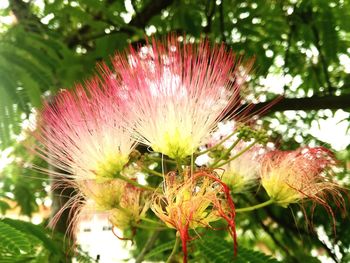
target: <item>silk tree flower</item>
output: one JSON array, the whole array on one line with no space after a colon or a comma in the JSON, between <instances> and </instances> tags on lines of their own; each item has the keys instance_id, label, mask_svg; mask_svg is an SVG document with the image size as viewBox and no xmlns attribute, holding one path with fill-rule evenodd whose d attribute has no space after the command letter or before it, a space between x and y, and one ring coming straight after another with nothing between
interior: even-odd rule
<instances>
[{"instance_id":1,"label":"silk tree flower","mask_svg":"<svg viewBox=\"0 0 350 263\"><path fill-rule=\"evenodd\" d=\"M70 208L69 218L70 218L66 233L73 238L77 232L76 230L82 218L88 217L89 218L93 215L102 214L106 216L111 224L121 230L131 229L135 230L135 225L144 217L150 206L151 199L148 193L139 188L119 179L106 179L99 181L93 180L64 180L56 186L64 185L65 187L69 186L75 190L75 193L59 210L50 221L49 226L54 228L62 214L66 209ZM113 231L114 234L120 239L125 239L120 237ZM132 180L136 180L134 177Z\"/></svg>"},{"instance_id":2,"label":"silk tree flower","mask_svg":"<svg viewBox=\"0 0 350 263\"><path fill-rule=\"evenodd\" d=\"M208 41L203 41L199 44L180 43L175 36L170 36L165 42L153 40L151 45L143 46L138 53L131 47L129 57L118 53L113 60L117 83L125 91L124 98L129 107L132 121L127 126L133 130L138 141L152 147L154 151L163 153L174 159L181 159L194 153L204 140L213 130L218 122L228 111L239 105L240 99L239 95L244 76L239 76L238 71L243 72L243 67L236 61L236 57L231 51L227 51L223 45L217 45L210 47ZM111 73L107 69L107 76Z\"/></svg>"},{"instance_id":3,"label":"silk tree flower","mask_svg":"<svg viewBox=\"0 0 350 263\"><path fill-rule=\"evenodd\" d=\"M224 171L222 178L222 181L226 183L230 187L232 192L239 193L248 189L254 186L258 183L260 178L259 174L261 162L261 158L266 150L260 146L254 146L242 155L225 165L221 167ZM240 143L231 151L230 156L234 156L249 145L245 142Z\"/></svg>"},{"instance_id":4,"label":"silk tree flower","mask_svg":"<svg viewBox=\"0 0 350 263\"><path fill-rule=\"evenodd\" d=\"M79 188L91 212L106 213L110 222L116 227L123 230L133 226L133 224L139 222L141 217L144 217L150 205L150 199L145 196L147 193L136 187L119 179L113 179L111 180L106 180L102 182L96 182L96 180L92 180L81 182L79 182Z\"/></svg>"},{"instance_id":5,"label":"silk tree flower","mask_svg":"<svg viewBox=\"0 0 350 263\"><path fill-rule=\"evenodd\" d=\"M80 181L76 182L77 187L81 193L84 199L88 202L93 203L94 210L99 211L106 211L110 210L119 206L122 198L128 185L126 182L119 179L113 179L109 180L107 179L99 183L95 180L88 180Z\"/></svg>"},{"instance_id":6,"label":"silk tree flower","mask_svg":"<svg viewBox=\"0 0 350 263\"><path fill-rule=\"evenodd\" d=\"M69 187L74 190L72 195L68 201L61 207L49 222L50 227L54 228L65 210L69 209L69 222L66 233L75 240L78 227L83 218L92 218L93 215L100 214L104 214L108 215L111 210L119 205L123 191L127 183L118 179L113 179L111 180L107 179L102 182L98 182L94 179L84 180L71 180L64 178L62 178L54 183L53 188L60 187Z\"/></svg>"},{"instance_id":7,"label":"silk tree flower","mask_svg":"<svg viewBox=\"0 0 350 263\"><path fill-rule=\"evenodd\" d=\"M211 227L209 224L222 218L228 223L228 229L234 240L234 245L236 249L235 214L235 208L227 186L219 180L218 176L214 172L202 170L196 172L190 177L190 173L185 171L183 177L177 176L174 171L165 176L163 194L156 194L153 199L151 207L153 211L168 227L176 229L179 233L182 242L182 246L184 254L184 263L187 259L187 243L190 239L189 233L189 229L195 229L199 227Z\"/></svg>"},{"instance_id":8,"label":"silk tree flower","mask_svg":"<svg viewBox=\"0 0 350 263\"><path fill-rule=\"evenodd\" d=\"M135 144L128 131L123 127L122 123L123 119L120 115L125 115L122 104L115 99L117 91L116 87L96 78L91 80L86 83L85 87L78 85L74 91L63 91L58 94L51 103L46 102L42 111L37 131L34 135L38 142L34 150L40 156L53 166L65 172L65 176L70 176L74 179L81 180L112 178L116 173L120 172L128 161L128 156L133 149Z\"/></svg>"},{"instance_id":9,"label":"silk tree flower","mask_svg":"<svg viewBox=\"0 0 350 263\"><path fill-rule=\"evenodd\" d=\"M297 203L305 199L310 199L322 205L333 215L332 211L327 202L329 195L337 204L342 205L343 199L339 192L340 186L332 181L332 169L336 163L333 155L328 149L321 147L310 148L306 147L293 151L273 151L268 153L263 159L261 173L261 181L262 185L272 200L281 206L286 207L292 203Z\"/></svg>"},{"instance_id":10,"label":"silk tree flower","mask_svg":"<svg viewBox=\"0 0 350 263\"><path fill-rule=\"evenodd\" d=\"M150 206L150 199L148 195L141 189L134 186L128 183L124 189L124 193L121 198L118 206L109 212L109 219L112 224L120 229L126 229L132 227L140 221L142 217L145 217L146 213Z\"/></svg>"}]
</instances>

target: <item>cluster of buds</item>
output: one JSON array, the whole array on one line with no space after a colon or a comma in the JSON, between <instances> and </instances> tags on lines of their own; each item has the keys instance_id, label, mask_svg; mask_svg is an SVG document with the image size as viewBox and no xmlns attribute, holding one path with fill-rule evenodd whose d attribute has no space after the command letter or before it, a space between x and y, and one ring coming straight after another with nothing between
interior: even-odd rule
<instances>
[{"instance_id":1,"label":"cluster of buds","mask_svg":"<svg viewBox=\"0 0 350 263\"><path fill-rule=\"evenodd\" d=\"M111 223L118 228L125 229L135 226L144 218L149 207L166 226L177 230L181 239L185 263L187 259L187 242L192 239L188 231L200 228L212 228L212 223L221 219L226 221L228 231L232 237L236 248L236 210L231 194L241 192L257 184L259 180L274 203L284 206L309 198L322 204L326 202L325 193L337 194L337 185L328 180L328 168L334 164L332 155L323 148L310 148L293 152L269 151L262 149L268 138L265 131L257 131L244 124L238 124L233 136L227 136L224 142L215 142L210 149L205 150L211 158L206 168L194 166L194 157L204 154L198 150L215 131L220 120L238 115L240 106L240 88L250 66L237 63L234 53L227 51L223 45L210 46L208 41L203 41L198 44L180 43L177 37L171 36L165 41L153 41L137 51L131 47L129 55L117 54L112 61L113 69L109 69L105 64L99 65L100 76L87 81L84 86L78 85L74 91L61 91L52 102L46 102L40 116L37 131L32 134L38 140L32 150L61 172L54 173L63 181L73 184L79 193L94 210L106 212ZM137 173L132 172L133 163L144 166L148 159L134 148L140 143L161 154L161 164L167 161L172 170L166 170L166 165L162 165L162 173L153 171L149 166L139 169L149 175L156 174L163 179L163 191L150 185L138 183ZM217 167L224 171L222 178L218 174Z\"/></svg>"},{"instance_id":2,"label":"cluster of buds","mask_svg":"<svg viewBox=\"0 0 350 263\"><path fill-rule=\"evenodd\" d=\"M248 141L253 140L261 144L265 144L267 143L269 139L266 131L264 130L259 130L253 129L250 127L246 125L242 125L238 127L237 128L237 137L243 140L244 141Z\"/></svg>"}]
</instances>

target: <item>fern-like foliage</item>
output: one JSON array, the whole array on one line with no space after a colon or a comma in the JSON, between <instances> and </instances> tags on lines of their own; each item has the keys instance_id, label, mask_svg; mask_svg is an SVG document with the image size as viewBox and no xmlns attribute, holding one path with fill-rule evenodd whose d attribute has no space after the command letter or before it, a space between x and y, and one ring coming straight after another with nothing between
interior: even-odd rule
<instances>
[{"instance_id":1,"label":"fern-like foliage","mask_svg":"<svg viewBox=\"0 0 350 263\"><path fill-rule=\"evenodd\" d=\"M5 33L0 35L0 135L0 148L4 148L9 146L13 140L14 135L19 134L21 130L21 124L24 119L27 118L33 107L40 107L42 99L42 94L48 91L55 92L61 85L60 71L66 58L71 56L71 52L54 34L47 31L28 31L24 25L17 25L12 27Z\"/></svg>"},{"instance_id":2,"label":"fern-like foliage","mask_svg":"<svg viewBox=\"0 0 350 263\"><path fill-rule=\"evenodd\" d=\"M52 236L50 231L38 225L23 221L5 218L0 220L0 263L28 262L32 263L53 262L68 262L67 260L73 255L69 255L74 252L74 257L80 262L93 262L91 258L83 252L79 250L75 251L67 247L62 246L62 239L60 235L54 238Z\"/></svg>"},{"instance_id":3,"label":"fern-like foliage","mask_svg":"<svg viewBox=\"0 0 350 263\"><path fill-rule=\"evenodd\" d=\"M15 228L9 224L8 224L2 220L0 223L0 262L4 263L7 262L15 262L27 260L28 261L35 257L35 243L32 243L29 237L18 229Z\"/></svg>"},{"instance_id":4,"label":"fern-like foliage","mask_svg":"<svg viewBox=\"0 0 350 263\"><path fill-rule=\"evenodd\" d=\"M238 252L236 256L234 256L233 249L233 244L223 239L217 237L211 236L208 238L204 238L196 242L195 244L199 251L199 257L202 261L206 262L225 263L261 263L277 263L277 260L262 253L240 246L238 248Z\"/></svg>"},{"instance_id":5,"label":"fern-like foliage","mask_svg":"<svg viewBox=\"0 0 350 263\"><path fill-rule=\"evenodd\" d=\"M170 254L170 252L172 249L174 245L175 241L173 240L168 242L167 242L160 245L155 248L153 248L150 252L145 255L144 259L151 259L156 256L161 255L168 250Z\"/></svg>"}]
</instances>

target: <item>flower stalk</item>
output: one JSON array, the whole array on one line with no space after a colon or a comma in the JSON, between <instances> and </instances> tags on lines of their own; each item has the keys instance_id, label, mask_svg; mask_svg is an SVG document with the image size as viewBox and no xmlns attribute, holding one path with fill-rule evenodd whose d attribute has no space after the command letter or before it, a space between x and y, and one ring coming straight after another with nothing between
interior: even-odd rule
<instances>
[{"instance_id":1,"label":"flower stalk","mask_svg":"<svg viewBox=\"0 0 350 263\"><path fill-rule=\"evenodd\" d=\"M270 199L264 202L253 206L241 208L236 208L236 213L240 213L253 211L270 205L274 203L274 200Z\"/></svg>"},{"instance_id":2,"label":"flower stalk","mask_svg":"<svg viewBox=\"0 0 350 263\"><path fill-rule=\"evenodd\" d=\"M210 147L207 149L203 151L196 153L196 157L207 153L210 152L211 152L217 149L218 148L234 135L238 132L235 129L233 132L224 138L216 144L214 146Z\"/></svg>"},{"instance_id":3,"label":"flower stalk","mask_svg":"<svg viewBox=\"0 0 350 263\"><path fill-rule=\"evenodd\" d=\"M252 148L257 142L258 141L255 141L253 142L248 146L232 157L227 160L224 161L220 163L220 159L219 158L219 162L215 162L215 163L211 165L211 168L218 168L226 164L227 164L236 159Z\"/></svg>"},{"instance_id":4,"label":"flower stalk","mask_svg":"<svg viewBox=\"0 0 350 263\"><path fill-rule=\"evenodd\" d=\"M139 184L137 181L131 179L124 176L120 174L119 174L114 177L122 180L132 185L145 190L155 192L153 191L157 191L157 189L150 186L144 185Z\"/></svg>"},{"instance_id":5,"label":"flower stalk","mask_svg":"<svg viewBox=\"0 0 350 263\"><path fill-rule=\"evenodd\" d=\"M180 236L177 232L176 234L176 237L174 245L170 255L169 256L166 262L167 263L171 263L173 259L176 254L177 251L180 244ZM184 263L188 262L187 261L187 259L184 259Z\"/></svg>"}]
</instances>

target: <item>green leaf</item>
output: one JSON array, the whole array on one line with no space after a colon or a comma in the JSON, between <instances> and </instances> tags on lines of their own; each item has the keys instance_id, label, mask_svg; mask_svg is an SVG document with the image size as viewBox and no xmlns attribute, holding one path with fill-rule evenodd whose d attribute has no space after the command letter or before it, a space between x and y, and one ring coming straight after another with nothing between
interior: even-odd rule
<instances>
[{"instance_id":1,"label":"green leaf","mask_svg":"<svg viewBox=\"0 0 350 263\"><path fill-rule=\"evenodd\" d=\"M10 219L6 218L1 221L29 235L33 236L37 242L41 242L44 247L48 250L53 253L59 253L59 248L58 248L56 243L52 241L52 240L48 235L47 231L42 227L28 222Z\"/></svg>"},{"instance_id":2,"label":"green leaf","mask_svg":"<svg viewBox=\"0 0 350 263\"><path fill-rule=\"evenodd\" d=\"M195 244L201 252L201 257L205 258L207 262L213 262L222 263L226 262L243 263L275 263L279 261L270 257L260 252L259 252L239 246L237 256L234 256L233 247L233 243L226 241L226 240L211 236L211 237L207 238L203 238L202 240L196 242Z\"/></svg>"},{"instance_id":3,"label":"green leaf","mask_svg":"<svg viewBox=\"0 0 350 263\"><path fill-rule=\"evenodd\" d=\"M171 250L173 247L175 242L173 240L168 242L167 242L153 249L147 254L146 254L144 258L147 259L148 259L157 255L161 254L166 251Z\"/></svg>"},{"instance_id":4,"label":"green leaf","mask_svg":"<svg viewBox=\"0 0 350 263\"><path fill-rule=\"evenodd\" d=\"M0 262L1 263L27 263L36 258L35 256L29 255L13 255L9 256L3 255L0 254L1 255Z\"/></svg>"},{"instance_id":5,"label":"green leaf","mask_svg":"<svg viewBox=\"0 0 350 263\"><path fill-rule=\"evenodd\" d=\"M28 254L34 251L33 250L33 249L31 241L27 236L17 229L13 227L1 220L0 223L0 253L1 257L15 257L22 254Z\"/></svg>"},{"instance_id":6,"label":"green leaf","mask_svg":"<svg viewBox=\"0 0 350 263\"><path fill-rule=\"evenodd\" d=\"M75 257L80 262L94 262L87 254L78 247L74 250L66 246L63 240L64 236L56 233L54 238L51 237L51 232L40 225L35 225L29 222L6 218L0 220L0 263L25 262L37 263L46 262L66 262L67 257Z\"/></svg>"},{"instance_id":7,"label":"green leaf","mask_svg":"<svg viewBox=\"0 0 350 263\"><path fill-rule=\"evenodd\" d=\"M9 208L10 210L10 207L8 203L4 201L0 200L0 211L2 214L6 214L5 213Z\"/></svg>"}]
</instances>

